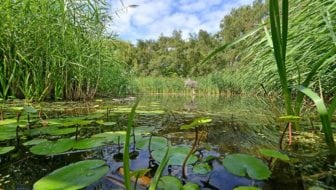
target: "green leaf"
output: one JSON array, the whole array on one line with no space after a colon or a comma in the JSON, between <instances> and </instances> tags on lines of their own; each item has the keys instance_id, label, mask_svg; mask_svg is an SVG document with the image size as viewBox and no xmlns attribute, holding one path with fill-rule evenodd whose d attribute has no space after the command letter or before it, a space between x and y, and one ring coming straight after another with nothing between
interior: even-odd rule
<instances>
[{"instance_id":1,"label":"green leaf","mask_svg":"<svg viewBox=\"0 0 336 190\"><path fill-rule=\"evenodd\" d=\"M151 147L150 145L151 150L161 150L161 151L166 149L167 147L167 139L163 137L152 136L151 141ZM146 137L142 138L136 142L136 148L141 149L147 149L148 147L150 137Z\"/></svg>"},{"instance_id":2,"label":"green leaf","mask_svg":"<svg viewBox=\"0 0 336 190\"><path fill-rule=\"evenodd\" d=\"M74 190L81 189L97 181L102 177L108 172L108 168L103 160L86 160L84 161L80 161L58 169L37 181L33 186L34 190Z\"/></svg>"},{"instance_id":3,"label":"green leaf","mask_svg":"<svg viewBox=\"0 0 336 190\"><path fill-rule=\"evenodd\" d=\"M156 190L162 174L164 169L165 169L166 165L167 165L170 158L169 151L170 153L170 145L168 142L167 147L167 148L163 157L161 161L160 159L160 164L157 170L156 171L154 176L152 180L150 185L149 190Z\"/></svg>"},{"instance_id":4,"label":"green leaf","mask_svg":"<svg viewBox=\"0 0 336 190\"><path fill-rule=\"evenodd\" d=\"M335 141L334 143L333 132L331 126L330 117L329 119L329 114L323 100L314 92L310 89L301 85L295 86L295 88L307 96L314 102L318 112L319 112L320 117L322 124L323 131L325 136L325 140L331 152L336 154Z\"/></svg>"},{"instance_id":5,"label":"green leaf","mask_svg":"<svg viewBox=\"0 0 336 190\"><path fill-rule=\"evenodd\" d=\"M73 146L75 142L75 140L71 139L60 139L57 141L49 141L39 144L36 145L30 148L30 150L33 154L42 155L53 155L65 152L71 149L72 149Z\"/></svg>"},{"instance_id":6,"label":"green leaf","mask_svg":"<svg viewBox=\"0 0 336 190\"><path fill-rule=\"evenodd\" d=\"M182 188L182 184L180 180L178 178L171 176L162 176L158 184L158 189L167 190L180 190Z\"/></svg>"},{"instance_id":7,"label":"green leaf","mask_svg":"<svg viewBox=\"0 0 336 190\"><path fill-rule=\"evenodd\" d=\"M259 152L265 156L271 157L279 159L286 161L289 161L290 160L288 156L287 155L275 150L267 149L259 149Z\"/></svg>"},{"instance_id":8,"label":"green leaf","mask_svg":"<svg viewBox=\"0 0 336 190\"><path fill-rule=\"evenodd\" d=\"M105 142L112 142L117 143L119 138L119 142L122 143L125 141L126 131L112 131L110 132L106 132L93 135L91 136L94 137L103 138L107 141Z\"/></svg>"},{"instance_id":9,"label":"green leaf","mask_svg":"<svg viewBox=\"0 0 336 190\"><path fill-rule=\"evenodd\" d=\"M73 147L75 149L89 149L105 145L106 139L104 138L93 137L91 138L83 139L79 140L76 142L75 143Z\"/></svg>"},{"instance_id":10,"label":"green leaf","mask_svg":"<svg viewBox=\"0 0 336 190\"><path fill-rule=\"evenodd\" d=\"M179 128L182 129L190 129L200 126L200 125L208 123L212 121L212 119L208 118L198 118L194 120L191 124L187 125L183 125Z\"/></svg>"},{"instance_id":11,"label":"green leaf","mask_svg":"<svg viewBox=\"0 0 336 190\"><path fill-rule=\"evenodd\" d=\"M37 111L34 107L30 106L25 106L24 109L25 112L30 113L37 113Z\"/></svg>"},{"instance_id":12,"label":"green leaf","mask_svg":"<svg viewBox=\"0 0 336 190\"><path fill-rule=\"evenodd\" d=\"M193 168L193 172L195 173L202 174L206 174L210 172L211 170L210 166L206 163L199 163L201 164L196 164Z\"/></svg>"},{"instance_id":13,"label":"green leaf","mask_svg":"<svg viewBox=\"0 0 336 190\"><path fill-rule=\"evenodd\" d=\"M271 174L271 172L267 166L266 164L265 164L259 159L249 155L243 154L231 154L224 158L223 163L224 167L230 172L236 175L240 176L244 176L248 175L250 178L259 180L263 180L269 178Z\"/></svg>"},{"instance_id":14,"label":"green leaf","mask_svg":"<svg viewBox=\"0 0 336 190\"><path fill-rule=\"evenodd\" d=\"M131 177L134 177L139 178L144 176L150 171L152 170L147 168L145 169L141 169L133 171L131 171Z\"/></svg>"},{"instance_id":15,"label":"green leaf","mask_svg":"<svg viewBox=\"0 0 336 190\"><path fill-rule=\"evenodd\" d=\"M46 132L47 134L52 135L62 135L74 133L76 132L76 128L74 127L72 128L54 128Z\"/></svg>"},{"instance_id":16,"label":"green leaf","mask_svg":"<svg viewBox=\"0 0 336 190\"><path fill-rule=\"evenodd\" d=\"M313 187L309 187L308 190L326 190L324 188L316 186L311 186Z\"/></svg>"},{"instance_id":17,"label":"green leaf","mask_svg":"<svg viewBox=\"0 0 336 190\"><path fill-rule=\"evenodd\" d=\"M35 145L49 141L46 139L33 139L24 143L23 144L23 145L28 146Z\"/></svg>"},{"instance_id":18,"label":"green leaf","mask_svg":"<svg viewBox=\"0 0 336 190\"><path fill-rule=\"evenodd\" d=\"M188 154L190 150L190 148L186 146L174 146L173 148L172 146L169 152L170 158L168 164L171 165L182 165L185 158ZM162 160L162 159L164 156L164 152L159 150L157 150L152 152L152 156L153 156L155 160ZM191 155L189 159L188 160L187 164L191 164L197 161L197 157L195 155Z\"/></svg>"},{"instance_id":19,"label":"green leaf","mask_svg":"<svg viewBox=\"0 0 336 190\"><path fill-rule=\"evenodd\" d=\"M182 190L199 190L200 189L198 185L194 183L189 182L185 184L182 188Z\"/></svg>"},{"instance_id":20,"label":"green leaf","mask_svg":"<svg viewBox=\"0 0 336 190\"><path fill-rule=\"evenodd\" d=\"M0 147L0 155L5 154L13 150L14 150L15 147L13 146L10 146L6 147Z\"/></svg>"}]
</instances>

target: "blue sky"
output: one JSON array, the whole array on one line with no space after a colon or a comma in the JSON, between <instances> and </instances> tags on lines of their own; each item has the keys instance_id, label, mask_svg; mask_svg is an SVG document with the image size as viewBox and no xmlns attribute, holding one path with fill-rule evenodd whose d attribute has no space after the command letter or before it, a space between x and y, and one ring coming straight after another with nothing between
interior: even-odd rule
<instances>
[{"instance_id":1,"label":"blue sky","mask_svg":"<svg viewBox=\"0 0 336 190\"><path fill-rule=\"evenodd\" d=\"M212 33L217 32L219 29L220 20L229 13L232 8L236 8L243 5L251 4L254 0L175 0L109 0L112 5L112 12L118 12L118 16L114 15L113 23L108 27L118 34L120 38L131 42L135 43L137 39L157 39L162 34L166 36L170 36L173 30L181 30L183 33L183 38L188 38L190 33L196 33L201 29L205 30ZM140 6L134 8L130 8L124 9L122 5L126 6L135 4Z\"/></svg>"}]
</instances>

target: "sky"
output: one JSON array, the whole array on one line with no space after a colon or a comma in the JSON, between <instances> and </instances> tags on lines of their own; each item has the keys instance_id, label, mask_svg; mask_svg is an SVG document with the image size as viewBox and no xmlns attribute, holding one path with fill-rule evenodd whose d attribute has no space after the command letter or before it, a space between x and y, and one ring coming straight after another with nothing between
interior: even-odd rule
<instances>
[{"instance_id":1,"label":"sky","mask_svg":"<svg viewBox=\"0 0 336 190\"><path fill-rule=\"evenodd\" d=\"M221 19L226 15L229 14L231 9L239 7L239 6L251 4L254 0L108 0L111 2L113 17L113 21L108 28L113 31L122 39L135 44L138 39L148 40L149 39L157 39L161 34L165 36L170 36L174 30L182 30L184 40L188 38L190 33L197 33L201 29L205 30L211 33L218 32ZM130 5L139 5L135 8L124 8Z\"/></svg>"}]
</instances>

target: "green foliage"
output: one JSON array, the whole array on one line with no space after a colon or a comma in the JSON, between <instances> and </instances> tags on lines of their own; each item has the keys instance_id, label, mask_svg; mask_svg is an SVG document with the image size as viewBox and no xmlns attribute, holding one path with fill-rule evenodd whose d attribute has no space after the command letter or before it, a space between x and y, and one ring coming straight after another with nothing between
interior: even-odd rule
<instances>
[{"instance_id":1,"label":"green foliage","mask_svg":"<svg viewBox=\"0 0 336 190\"><path fill-rule=\"evenodd\" d=\"M269 169L266 164L264 164L261 160L249 155L243 154L233 154L226 156L223 161L223 164L226 169L230 172L236 175L240 176L244 176L248 175L250 178L255 179L262 180L270 178L271 172Z\"/></svg>"},{"instance_id":2,"label":"green foliage","mask_svg":"<svg viewBox=\"0 0 336 190\"><path fill-rule=\"evenodd\" d=\"M328 111L324 103L323 99L322 99L314 92L310 89L303 86L295 86L296 89L303 93L307 96L314 102L318 112L319 113L322 124L322 128L325 136L325 140L329 148L333 154L336 154L336 149L334 140L333 136L333 132L331 126L331 122Z\"/></svg>"},{"instance_id":3,"label":"green foliage","mask_svg":"<svg viewBox=\"0 0 336 190\"><path fill-rule=\"evenodd\" d=\"M131 188L130 184L131 186L130 165L130 158L129 154L130 142L131 131L133 126L133 121L135 117L136 113L136 108L139 102L138 100L133 106L130 114L128 120L125 139L124 145L123 162L124 174L124 178L126 190L130 190Z\"/></svg>"},{"instance_id":4,"label":"green foliage","mask_svg":"<svg viewBox=\"0 0 336 190\"><path fill-rule=\"evenodd\" d=\"M198 118L196 119L191 123L187 125L183 125L179 128L182 129L193 129L198 127L204 124L210 123L213 120L209 118Z\"/></svg>"},{"instance_id":5,"label":"green foliage","mask_svg":"<svg viewBox=\"0 0 336 190\"><path fill-rule=\"evenodd\" d=\"M195 173L202 174L206 174L210 172L211 171L211 167L206 163L199 163L201 164L197 164L193 166L193 172Z\"/></svg>"},{"instance_id":6,"label":"green foliage","mask_svg":"<svg viewBox=\"0 0 336 190\"><path fill-rule=\"evenodd\" d=\"M0 155L5 154L13 150L14 150L15 147L13 146L10 146L6 147L0 147Z\"/></svg>"},{"instance_id":7,"label":"green foliage","mask_svg":"<svg viewBox=\"0 0 336 190\"><path fill-rule=\"evenodd\" d=\"M30 148L30 150L33 154L42 155L52 155L62 153L72 149L73 146L75 142L75 140L71 139L60 139L57 141L47 141L36 145Z\"/></svg>"},{"instance_id":8,"label":"green foliage","mask_svg":"<svg viewBox=\"0 0 336 190\"><path fill-rule=\"evenodd\" d=\"M234 190L262 190L260 188L256 187L242 186L234 188Z\"/></svg>"},{"instance_id":9,"label":"green foliage","mask_svg":"<svg viewBox=\"0 0 336 190\"><path fill-rule=\"evenodd\" d=\"M86 160L84 161L80 161L58 169L37 181L34 185L34 190L74 190L81 189L97 181L102 177L107 174L108 170L108 166L106 166L104 160Z\"/></svg>"},{"instance_id":10,"label":"green foliage","mask_svg":"<svg viewBox=\"0 0 336 190\"><path fill-rule=\"evenodd\" d=\"M290 160L288 156L285 154L281 153L281 152L269 149L259 149L259 152L263 155L269 157L280 159L285 161L289 161Z\"/></svg>"},{"instance_id":11,"label":"green foliage","mask_svg":"<svg viewBox=\"0 0 336 190\"><path fill-rule=\"evenodd\" d=\"M111 20L108 11L109 4L104 0L73 1L53 0L48 1L20 0L16 1L4 0L0 6L0 17L2 18L0 28L0 80L0 97L5 99L12 95L18 98L34 99L40 101L46 99L58 99L67 98L71 99L88 98L92 98L96 93L100 84L102 84L101 90L119 89L115 93L123 93L124 87L125 81L122 81L125 76L123 68L117 62L116 53L116 49L113 38L107 38L105 23ZM109 79L112 72L114 81L119 81L108 85L104 82Z\"/></svg>"},{"instance_id":12,"label":"green foliage","mask_svg":"<svg viewBox=\"0 0 336 190\"><path fill-rule=\"evenodd\" d=\"M173 176L162 176L158 185L158 188L164 190L178 190L182 188L182 184L180 180L177 178Z\"/></svg>"}]
</instances>

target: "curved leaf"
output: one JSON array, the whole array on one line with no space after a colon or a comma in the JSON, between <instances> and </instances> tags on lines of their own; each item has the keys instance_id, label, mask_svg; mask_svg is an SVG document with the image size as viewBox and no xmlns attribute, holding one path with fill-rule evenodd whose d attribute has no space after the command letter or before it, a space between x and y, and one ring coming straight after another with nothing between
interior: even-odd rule
<instances>
[{"instance_id":1,"label":"curved leaf","mask_svg":"<svg viewBox=\"0 0 336 190\"><path fill-rule=\"evenodd\" d=\"M60 139L57 141L49 141L39 144L36 145L30 148L30 150L33 154L42 155L52 155L62 153L72 149L73 146L75 142L75 140L71 139Z\"/></svg>"},{"instance_id":2,"label":"curved leaf","mask_svg":"<svg viewBox=\"0 0 336 190\"><path fill-rule=\"evenodd\" d=\"M288 161L290 160L288 156L287 155L275 150L267 149L259 149L259 152L265 156L276 158L281 160Z\"/></svg>"},{"instance_id":3,"label":"curved leaf","mask_svg":"<svg viewBox=\"0 0 336 190\"><path fill-rule=\"evenodd\" d=\"M14 150L15 147L13 146L10 146L6 147L0 147L0 155L5 154L13 150Z\"/></svg>"},{"instance_id":4,"label":"curved leaf","mask_svg":"<svg viewBox=\"0 0 336 190\"><path fill-rule=\"evenodd\" d=\"M97 181L102 177L108 172L108 168L103 160L87 160L74 163L56 170L44 177L37 181L33 186L34 190L72 190L81 189Z\"/></svg>"},{"instance_id":5,"label":"curved leaf","mask_svg":"<svg viewBox=\"0 0 336 190\"><path fill-rule=\"evenodd\" d=\"M223 163L224 167L230 172L236 175L241 176L246 176L246 174L253 179L256 179L261 180L269 178L271 174L271 172L266 164L265 164L259 159L249 155L243 154L231 154L224 158Z\"/></svg>"}]
</instances>

